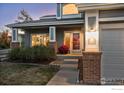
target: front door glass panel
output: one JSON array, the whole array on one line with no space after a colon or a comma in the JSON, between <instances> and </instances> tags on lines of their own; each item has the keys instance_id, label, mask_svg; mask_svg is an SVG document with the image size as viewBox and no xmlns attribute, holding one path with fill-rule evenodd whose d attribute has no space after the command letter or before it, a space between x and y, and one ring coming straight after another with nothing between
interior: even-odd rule
<instances>
[{"instance_id":1,"label":"front door glass panel","mask_svg":"<svg viewBox=\"0 0 124 93\"><path fill-rule=\"evenodd\" d=\"M69 47L70 49L70 43L71 37L71 33L65 33L65 45Z\"/></svg>"},{"instance_id":2,"label":"front door glass panel","mask_svg":"<svg viewBox=\"0 0 124 93\"><path fill-rule=\"evenodd\" d=\"M73 33L73 50L79 50L80 48L80 33Z\"/></svg>"}]
</instances>

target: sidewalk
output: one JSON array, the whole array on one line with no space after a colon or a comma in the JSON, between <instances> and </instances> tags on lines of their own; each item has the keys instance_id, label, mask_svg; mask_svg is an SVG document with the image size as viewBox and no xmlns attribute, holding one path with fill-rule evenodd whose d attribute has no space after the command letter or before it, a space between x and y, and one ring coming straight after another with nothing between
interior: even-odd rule
<instances>
[{"instance_id":1,"label":"sidewalk","mask_svg":"<svg viewBox=\"0 0 124 93\"><path fill-rule=\"evenodd\" d=\"M73 59L69 59L71 60L66 61L65 60L61 66L61 68L59 72L57 72L57 74L49 81L47 85L76 85L78 77L78 73L77 66L78 62L77 64L77 60Z\"/></svg>"}]
</instances>

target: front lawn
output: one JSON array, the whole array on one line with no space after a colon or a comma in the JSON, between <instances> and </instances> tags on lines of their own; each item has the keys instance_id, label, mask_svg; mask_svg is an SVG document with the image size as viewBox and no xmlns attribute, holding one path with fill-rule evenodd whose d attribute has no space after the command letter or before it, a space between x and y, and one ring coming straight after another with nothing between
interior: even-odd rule
<instances>
[{"instance_id":1,"label":"front lawn","mask_svg":"<svg viewBox=\"0 0 124 93\"><path fill-rule=\"evenodd\" d=\"M36 64L38 65L36 65L28 63L22 64L24 63L0 63L0 85L43 85L47 84L47 83L54 75L58 70L57 68L51 67L44 67L40 65Z\"/></svg>"}]
</instances>

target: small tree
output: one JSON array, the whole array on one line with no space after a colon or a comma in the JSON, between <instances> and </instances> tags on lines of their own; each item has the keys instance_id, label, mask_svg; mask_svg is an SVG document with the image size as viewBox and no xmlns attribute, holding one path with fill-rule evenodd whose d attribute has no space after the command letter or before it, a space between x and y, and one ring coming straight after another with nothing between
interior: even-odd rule
<instances>
[{"instance_id":1,"label":"small tree","mask_svg":"<svg viewBox=\"0 0 124 93\"><path fill-rule=\"evenodd\" d=\"M10 38L8 34L9 34L9 31L7 30L0 33L0 48L9 48L10 46L11 39Z\"/></svg>"}]
</instances>

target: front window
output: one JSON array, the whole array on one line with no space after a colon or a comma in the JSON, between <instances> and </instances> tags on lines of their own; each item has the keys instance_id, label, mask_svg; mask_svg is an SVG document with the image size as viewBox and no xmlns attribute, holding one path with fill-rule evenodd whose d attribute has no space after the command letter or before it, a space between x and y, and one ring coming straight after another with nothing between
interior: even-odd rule
<instances>
[{"instance_id":1,"label":"front window","mask_svg":"<svg viewBox=\"0 0 124 93\"><path fill-rule=\"evenodd\" d=\"M48 46L49 41L49 37L48 34L32 34L32 46L40 46L41 45Z\"/></svg>"},{"instance_id":2,"label":"front window","mask_svg":"<svg viewBox=\"0 0 124 93\"><path fill-rule=\"evenodd\" d=\"M55 32L56 28L54 26L50 26L52 27L49 27L49 30L50 42L55 42L56 38Z\"/></svg>"},{"instance_id":3,"label":"front window","mask_svg":"<svg viewBox=\"0 0 124 93\"><path fill-rule=\"evenodd\" d=\"M13 38L12 36L12 41L16 41L17 39L17 29L13 29L12 34Z\"/></svg>"}]
</instances>

